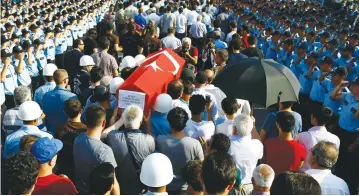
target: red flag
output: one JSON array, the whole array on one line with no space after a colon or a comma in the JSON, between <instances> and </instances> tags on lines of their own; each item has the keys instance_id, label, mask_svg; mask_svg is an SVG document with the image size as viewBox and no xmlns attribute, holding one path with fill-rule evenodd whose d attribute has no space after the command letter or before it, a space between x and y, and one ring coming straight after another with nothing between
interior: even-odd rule
<instances>
[{"instance_id":1,"label":"red flag","mask_svg":"<svg viewBox=\"0 0 359 196\"><path fill-rule=\"evenodd\" d=\"M148 113L152 107L157 96L162 93L166 93L167 89L167 85L172 81L179 78L186 60L183 59L173 51L169 49L165 49L154 53L150 54L142 63L121 86L117 91L117 93L121 93L121 90L128 90L133 91L142 92L146 94L145 107L145 113Z\"/></svg>"}]
</instances>

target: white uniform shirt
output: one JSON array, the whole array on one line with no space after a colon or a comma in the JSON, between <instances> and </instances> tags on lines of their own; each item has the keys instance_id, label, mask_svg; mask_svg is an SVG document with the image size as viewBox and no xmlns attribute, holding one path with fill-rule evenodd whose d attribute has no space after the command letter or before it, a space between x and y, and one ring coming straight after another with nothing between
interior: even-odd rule
<instances>
[{"instance_id":1,"label":"white uniform shirt","mask_svg":"<svg viewBox=\"0 0 359 196\"><path fill-rule=\"evenodd\" d=\"M197 19L199 15L196 11L188 11L187 16L188 25L192 25L196 23L197 21Z\"/></svg>"},{"instance_id":2,"label":"white uniform shirt","mask_svg":"<svg viewBox=\"0 0 359 196\"><path fill-rule=\"evenodd\" d=\"M207 142L211 137L213 134L214 136L215 128L214 123L211 121L203 121L198 123L193 121L190 119L189 119L186 124L186 126L184 130L186 136L191 137L195 139L197 139L200 137L204 137Z\"/></svg>"},{"instance_id":3,"label":"white uniform shirt","mask_svg":"<svg viewBox=\"0 0 359 196\"><path fill-rule=\"evenodd\" d=\"M186 31L185 27L187 26L187 17L182 13L178 15L176 19L176 32L179 33L185 33L185 29Z\"/></svg>"},{"instance_id":4,"label":"white uniform shirt","mask_svg":"<svg viewBox=\"0 0 359 196\"><path fill-rule=\"evenodd\" d=\"M335 135L327 131L327 129L323 126L315 126L310 129L306 132L303 132L297 135L294 140L298 142L304 146L306 150L307 158L304 163L304 164L300 170L301 171L305 171L311 168L308 161L310 160L310 155L311 155L310 151L315 145L321 141L328 141L333 143L337 145L337 146L339 150L340 142L339 138Z\"/></svg>"},{"instance_id":5,"label":"white uniform shirt","mask_svg":"<svg viewBox=\"0 0 359 196\"><path fill-rule=\"evenodd\" d=\"M229 150L229 154L232 156L238 168L240 169L241 173L242 184L248 184L252 183L251 180L253 173L253 172L256 167L258 160L262 158L263 156L263 145L260 141L256 139L252 139L251 136L232 136L231 139L231 146Z\"/></svg>"},{"instance_id":6,"label":"white uniform shirt","mask_svg":"<svg viewBox=\"0 0 359 196\"><path fill-rule=\"evenodd\" d=\"M322 191L322 195L350 195L350 193L347 185L345 181L342 179L336 176L331 173L331 170L327 169L326 170L314 169L310 169L304 172L310 175L315 179L316 179L320 186Z\"/></svg>"}]
</instances>

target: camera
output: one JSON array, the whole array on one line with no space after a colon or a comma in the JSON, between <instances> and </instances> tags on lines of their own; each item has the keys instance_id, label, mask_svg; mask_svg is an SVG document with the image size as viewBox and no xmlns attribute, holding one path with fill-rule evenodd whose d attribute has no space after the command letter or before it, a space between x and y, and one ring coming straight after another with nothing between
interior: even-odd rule
<instances>
[{"instance_id":1,"label":"camera","mask_svg":"<svg viewBox=\"0 0 359 196\"><path fill-rule=\"evenodd\" d=\"M214 49L215 47L216 46L212 43L211 43L209 44L208 45L208 49Z\"/></svg>"},{"instance_id":2,"label":"camera","mask_svg":"<svg viewBox=\"0 0 359 196\"><path fill-rule=\"evenodd\" d=\"M188 52L189 51L189 47L184 45L182 47L182 52Z\"/></svg>"}]
</instances>

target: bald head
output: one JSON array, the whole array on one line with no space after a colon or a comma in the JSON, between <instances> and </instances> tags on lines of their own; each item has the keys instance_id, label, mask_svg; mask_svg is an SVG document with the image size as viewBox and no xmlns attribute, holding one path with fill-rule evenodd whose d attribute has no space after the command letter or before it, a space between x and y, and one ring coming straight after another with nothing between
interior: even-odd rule
<instances>
[{"instance_id":1,"label":"bald head","mask_svg":"<svg viewBox=\"0 0 359 196\"><path fill-rule=\"evenodd\" d=\"M210 84L213 82L214 78L214 74L213 70L209 69L208 69L204 71L205 76L207 76L208 80L207 79L209 85Z\"/></svg>"},{"instance_id":2,"label":"bald head","mask_svg":"<svg viewBox=\"0 0 359 196\"><path fill-rule=\"evenodd\" d=\"M253 173L253 177L255 185L261 188L270 188L274 179L275 175L274 171L269 165L265 164L260 164L262 165L257 166L254 171Z\"/></svg>"},{"instance_id":3,"label":"bald head","mask_svg":"<svg viewBox=\"0 0 359 196\"><path fill-rule=\"evenodd\" d=\"M66 86L68 82L68 74L66 70L62 69L59 69L55 71L53 75L54 79L55 82L57 86L61 86L64 85Z\"/></svg>"},{"instance_id":4,"label":"bald head","mask_svg":"<svg viewBox=\"0 0 359 196\"><path fill-rule=\"evenodd\" d=\"M199 22L202 21L202 17L203 18L200 14L197 18L198 23Z\"/></svg>"}]
</instances>

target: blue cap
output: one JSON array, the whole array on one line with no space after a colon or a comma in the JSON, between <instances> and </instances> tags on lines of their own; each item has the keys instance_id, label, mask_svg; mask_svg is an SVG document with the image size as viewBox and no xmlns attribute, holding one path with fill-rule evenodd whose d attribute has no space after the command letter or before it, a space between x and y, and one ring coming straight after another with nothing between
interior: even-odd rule
<instances>
[{"instance_id":1,"label":"blue cap","mask_svg":"<svg viewBox=\"0 0 359 196\"><path fill-rule=\"evenodd\" d=\"M62 148L63 147L63 143L60 140L56 139L50 139L47 137L42 137L44 138L40 138L35 142L33 143L30 149L30 151L34 156L41 164L49 162Z\"/></svg>"}]
</instances>

